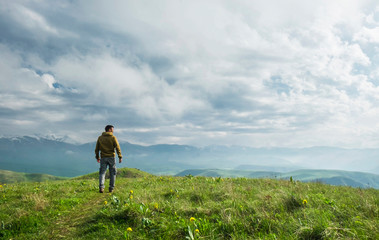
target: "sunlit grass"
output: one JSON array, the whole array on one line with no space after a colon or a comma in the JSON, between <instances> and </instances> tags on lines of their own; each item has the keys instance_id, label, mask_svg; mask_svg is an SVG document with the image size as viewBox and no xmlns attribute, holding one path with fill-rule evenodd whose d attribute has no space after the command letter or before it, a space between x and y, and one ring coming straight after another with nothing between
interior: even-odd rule
<instances>
[{"instance_id":1,"label":"sunlit grass","mask_svg":"<svg viewBox=\"0 0 379 240\"><path fill-rule=\"evenodd\" d=\"M114 193L98 193L97 174L75 179L54 182L10 184L0 187L0 210L1 226L0 237L6 239L54 239L58 238L75 239L379 239L379 209L379 190L331 186L318 183L303 183L291 181L264 179L231 178L181 177L160 177L140 173L133 169L122 169L124 176L136 176L136 178L117 178ZM132 170L133 174L124 173Z\"/></svg>"}]
</instances>

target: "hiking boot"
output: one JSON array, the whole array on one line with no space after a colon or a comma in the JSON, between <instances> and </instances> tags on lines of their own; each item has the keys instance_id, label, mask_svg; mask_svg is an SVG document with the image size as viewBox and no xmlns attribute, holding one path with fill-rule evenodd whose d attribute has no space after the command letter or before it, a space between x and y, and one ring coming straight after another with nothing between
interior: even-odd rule
<instances>
[{"instance_id":1,"label":"hiking boot","mask_svg":"<svg viewBox=\"0 0 379 240\"><path fill-rule=\"evenodd\" d=\"M100 188L99 192L102 193L104 192L104 189L102 188Z\"/></svg>"},{"instance_id":2,"label":"hiking boot","mask_svg":"<svg viewBox=\"0 0 379 240\"><path fill-rule=\"evenodd\" d=\"M109 193L112 193L113 191L113 189L109 189Z\"/></svg>"}]
</instances>

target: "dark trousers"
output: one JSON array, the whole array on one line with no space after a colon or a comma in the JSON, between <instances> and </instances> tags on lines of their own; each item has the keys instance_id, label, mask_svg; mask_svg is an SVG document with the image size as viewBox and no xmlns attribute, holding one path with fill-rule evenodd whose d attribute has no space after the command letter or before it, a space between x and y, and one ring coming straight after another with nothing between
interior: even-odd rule
<instances>
[{"instance_id":1,"label":"dark trousers","mask_svg":"<svg viewBox=\"0 0 379 240\"><path fill-rule=\"evenodd\" d=\"M109 166L110 180L109 190L113 190L115 185L116 175L117 171L116 167L115 158L113 157L106 157L100 159L99 179L99 187L100 189L104 189L105 188L104 183L105 185L105 174L108 166Z\"/></svg>"}]
</instances>

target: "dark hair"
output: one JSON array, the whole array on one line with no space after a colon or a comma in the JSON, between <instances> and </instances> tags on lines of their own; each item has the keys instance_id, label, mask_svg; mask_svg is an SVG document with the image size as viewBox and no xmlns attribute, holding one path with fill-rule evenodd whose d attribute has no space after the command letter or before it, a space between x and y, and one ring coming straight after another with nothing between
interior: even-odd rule
<instances>
[{"instance_id":1,"label":"dark hair","mask_svg":"<svg viewBox=\"0 0 379 240\"><path fill-rule=\"evenodd\" d=\"M109 129L113 128L115 127L111 125L107 125L105 128L105 130L107 133Z\"/></svg>"}]
</instances>

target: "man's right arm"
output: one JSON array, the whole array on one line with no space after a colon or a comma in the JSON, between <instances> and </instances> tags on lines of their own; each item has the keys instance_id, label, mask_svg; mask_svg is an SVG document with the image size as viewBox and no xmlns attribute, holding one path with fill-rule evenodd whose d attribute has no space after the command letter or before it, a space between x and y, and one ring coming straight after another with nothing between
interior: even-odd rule
<instances>
[{"instance_id":1,"label":"man's right arm","mask_svg":"<svg viewBox=\"0 0 379 240\"><path fill-rule=\"evenodd\" d=\"M95 149L95 158L96 158L99 163L100 161L99 153L100 149L100 143L98 138Z\"/></svg>"}]
</instances>

